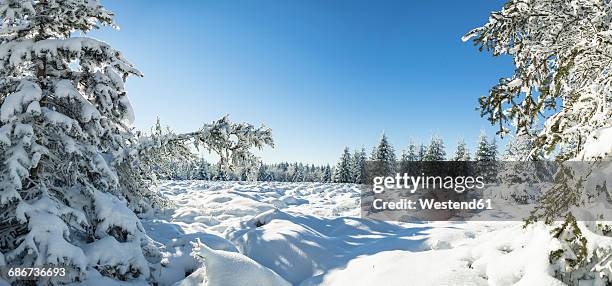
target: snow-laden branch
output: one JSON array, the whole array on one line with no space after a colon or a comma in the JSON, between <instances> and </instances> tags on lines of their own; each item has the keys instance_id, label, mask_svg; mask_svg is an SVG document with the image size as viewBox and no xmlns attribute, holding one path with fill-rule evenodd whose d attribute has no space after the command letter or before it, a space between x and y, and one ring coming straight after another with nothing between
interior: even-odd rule
<instances>
[{"instance_id":1,"label":"snow-laden branch","mask_svg":"<svg viewBox=\"0 0 612 286\"><path fill-rule=\"evenodd\" d=\"M253 164L256 158L251 152L252 148L262 149L267 146L274 147L271 129L263 126L257 128L251 124L247 123L232 123L227 115L219 119L203 126L198 131L180 134L176 134L170 131L164 133L158 123L156 130L150 136L141 136L137 142L130 145L124 154L129 155L147 156L149 152L161 149L181 149L183 153L190 148L185 144L192 144L197 149L203 148L213 152L220 156L220 161L223 166L228 168L236 165ZM123 160L123 156L118 156L115 161L120 162ZM168 150L170 154L174 150Z\"/></svg>"},{"instance_id":2,"label":"snow-laden branch","mask_svg":"<svg viewBox=\"0 0 612 286\"><path fill-rule=\"evenodd\" d=\"M608 1L592 0L579 0L563 1L549 0L527 1L513 0L507 2L501 11L492 12L486 24L469 32L463 38L464 42L471 39L481 50L491 51L494 56L508 55L513 58L515 69L511 77L500 79L499 83L491 88L489 95L480 98L481 113L492 123L499 126L499 134L504 135L510 131L509 127L515 127L519 134L537 137L534 143L534 152L557 153L557 159L564 160L575 158L583 160L600 159L610 155L612 150L607 129L612 125L612 92L612 78L609 71L612 67L612 6Z\"/></svg>"}]
</instances>

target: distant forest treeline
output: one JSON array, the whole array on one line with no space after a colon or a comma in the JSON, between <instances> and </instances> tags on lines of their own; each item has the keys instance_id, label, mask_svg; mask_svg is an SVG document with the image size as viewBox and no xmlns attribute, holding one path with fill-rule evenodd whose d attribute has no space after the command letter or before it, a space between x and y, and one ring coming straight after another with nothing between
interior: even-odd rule
<instances>
[{"instance_id":1,"label":"distant forest treeline","mask_svg":"<svg viewBox=\"0 0 612 286\"><path fill-rule=\"evenodd\" d=\"M475 152L471 152L462 138L458 141L454 151L449 153L442 138L433 136L428 144L418 144L411 143L398 154L384 133L369 155L364 148L353 150L345 148L335 166L307 164L299 162L286 162L271 164L260 164L251 168L246 168L230 170L223 168L218 164L212 164L202 158L191 160L172 160L163 163L168 166L160 166L159 170L165 170L157 174L159 179L181 180L244 181L248 180L286 182L363 183L365 163L367 161L380 161L390 165L398 165L400 170L409 162L428 161L495 161L500 159L507 160L521 160L529 155L524 151L529 149L529 142L510 140L501 158L498 151L498 145L495 137L490 138L481 132Z\"/></svg>"}]
</instances>

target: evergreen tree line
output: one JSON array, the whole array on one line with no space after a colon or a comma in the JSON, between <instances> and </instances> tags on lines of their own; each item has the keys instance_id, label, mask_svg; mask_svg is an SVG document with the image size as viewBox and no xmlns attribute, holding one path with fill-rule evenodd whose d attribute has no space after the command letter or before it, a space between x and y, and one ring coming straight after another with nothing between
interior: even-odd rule
<instances>
[{"instance_id":1,"label":"evergreen tree line","mask_svg":"<svg viewBox=\"0 0 612 286\"><path fill-rule=\"evenodd\" d=\"M329 165L321 165L307 164L296 162L291 163L286 162L271 164L260 164L256 167L251 169L241 168L230 169L224 168L217 163L212 164L203 158L195 160L178 162L178 160L170 160L166 163L174 167L168 172L157 174L159 179L178 180L201 180L224 181L250 181L248 180L283 182L332 182L333 168Z\"/></svg>"},{"instance_id":2,"label":"evergreen tree line","mask_svg":"<svg viewBox=\"0 0 612 286\"><path fill-rule=\"evenodd\" d=\"M166 167L160 166L159 170L165 170L157 174L159 179L180 180L244 181L249 180L283 182L363 183L366 179L366 162L371 161L378 162L384 173L391 174L398 172L419 175L423 172L435 175L437 164L423 163L419 170L415 170L416 162L454 161L461 162L473 161L478 162L478 172L491 177L495 176L495 162L500 159L510 161L527 159L528 154L520 147L526 143L510 140L503 156L499 157L498 145L495 137L489 137L483 132L479 137L475 152L470 151L464 139L459 139L453 152L448 152L445 141L437 136L432 137L428 144L416 144L412 142L397 155L387 136L383 134L378 143L368 156L365 148L353 150L346 146L335 166L307 164L299 162L286 162L271 164L260 164L254 168L232 169L223 168L217 163L211 163L202 158L190 160L178 159L170 159L164 163Z\"/></svg>"},{"instance_id":3,"label":"evergreen tree line","mask_svg":"<svg viewBox=\"0 0 612 286\"><path fill-rule=\"evenodd\" d=\"M419 165L414 162L461 161L494 162L498 160L498 146L495 137L489 139L483 131L479 138L477 149L472 155L464 139L460 139L454 152L449 154L446 150L446 145L443 139L434 135L428 144L416 144L412 142L404 149L400 153L398 158L392 145L384 133L377 144L373 149L370 156L366 157L365 148L352 153L348 147L344 149L343 153L334 169L332 178L332 182L341 183L364 183L365 179L366 165L366 161L371 161L376 162L376 168L382 169L375 172L390 175L396 172L420 174L423 169L428 167L428 164L423 164L420 170L410 170L410 168ZM494 171L489 165L483 168ZM433 168L437 164L432 164L429 168ZM504 159L512 159L505 156ZM484 166L483 162L479 165Z\"/></svg>"}]
</instances>

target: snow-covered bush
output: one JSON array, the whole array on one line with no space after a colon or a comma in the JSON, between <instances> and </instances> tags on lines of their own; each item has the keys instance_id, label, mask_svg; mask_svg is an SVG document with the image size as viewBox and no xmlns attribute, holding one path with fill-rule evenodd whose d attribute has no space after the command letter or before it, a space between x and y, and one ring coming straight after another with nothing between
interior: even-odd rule
<instances>
[{"instance_id":1,"label":"snow-covered bush","mask_svg":"<svg viewBox=\"0 0 612 286\"><path fill-rule=\"evenodd\" d=\"M94 269L106 276L122 280L152 280L151 271L159 261L159 254L146 235L134 211L144 212L159 199L149 188L153 178L147 171L150 166L147 162L160 147L172 146L174 155L181 144L193 143L220 153L224 164L250 162L255 159L248 149L272 144L270 129L262 128L257 129L248 124L232 124L225 117L193 133L176 135L170 134L137 137L131 132L134 115L123 84L129 75L141 75L117 50L106 43L87 37L72 37L77 32L86 32L101 25L113 26L112 13L100 5L97 0L0 0L0 254L0 263L22 267L33 266L63 266L69 269L67 277L51 281L55 283L81 280Z\"/></svg>"}]
</instances>

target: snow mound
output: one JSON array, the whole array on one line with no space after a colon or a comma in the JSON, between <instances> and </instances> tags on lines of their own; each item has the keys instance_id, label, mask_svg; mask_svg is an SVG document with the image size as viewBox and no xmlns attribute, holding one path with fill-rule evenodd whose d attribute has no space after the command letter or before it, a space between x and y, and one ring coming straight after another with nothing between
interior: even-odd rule
<instances>
[{"instance_id":1,"label":"snow mound","mask_svg":"<svg viewBox=\"0 0 612 286\"><path fill-rule=\"evenodd\" d=\"M564 285L553 277L555 270L548 261L550 252L559 247L546 225L536 223L523 230L521 222L438 222L406 223L359 219L359 188L352 184L224 182L172 181L165 183L159 190L176 204L176 209L162 220L146 220L143 225L151 237L163 245L166 278L161 285L187 286L198 285L267 285L331 286L360 285ZM191 248L192 241L204 241L205 247ZM188 252L203 257L202 261L189 257Z\"/></svg>"},{"instance_id":2,"label":"snow mound","mask_svg":"<svg viewBox=\"0 0 612 286\"><path fill-rule=\"evenodd\" d=\"M160 270L158 281L161 285L172 285L181 280L186 279L179 285L202 285L202 277L205 277L204 269L202 262L190 255L193 250L193 242L201 241L213 249L236 252L238 251L234 245L226 239L210 233L202 232L186 233L180 225L163 220L157 219L143 220L143 224L146 230L157 243L162 253L161 265L163 266ZM189 274L189 279L185 278Z\"/></svg>"},{"instance_id":3,"label":"snow mound","mask_svg":"<svg viewBox=\"0 0 612 286\"><path fill-rule=\"evenodd\" d=\"M427 249L438 242L425 243L429 239L425 234L431 227L415 224L400 225L378 221L366 220L354 217L344 217L331 219L305 215L294 215L278 210L270 210L242 223L239 227L227 229L226 237L236 244L242 253L274 271L295 285L308 278L322 274L331 269L343 267L351 260L362 255L370 255L378 252L390 250L404 250L419 251Z\"/></svg>"},{"instance_id":4,"label":"snow mound","mask_svg":"<svg viewBox=\"0 0 612 286\"><path fill-rule=\"evenodd\" d=\"M419 251L386 251L358 257L348 262L345 267L332 269L323 275L315 276L302 282L299 286L335 286L350 285L354 286L383 284L391 286L413 285L417 286L442 285L497 285L501 286L520 285L566 285L552 277L553 272L548 262L548 256L552 239L546 227L541 225L530 226L526 231L519 225L498 229L464 241L452 249ZM478 228L475 223L472 228Z\"/></svg>"},{"instance_id":5,"label":"snow mound","mask_svg":"<svg viewBox=\"0 0 612 286\"><path fill-rule=\"evenodd\" d=\"M139 242L127 242L121 243L111 236L106 236L106 237L86 245L83 248L88 260L89 265L102 268L109 266L115 266L121 275L138 270L145 277L149 277L149 265L144 257L140 248Z\"/></svg>"},{"instance_id":6,"label":"snow mound","mask_svg":"<svg viewBox=\"0 0 612 286\"><path fill-rule=\"evenodd\" d=\"M250 258L238 253L219 250L214 250L203 244L199 244L194 251L195 255L202 258L206 267L207 286L291 286L291 284L271 270L261 265Z\"/></svg>"},{"instance_id":7,"label":"snow mound","mask_svg":"<svg viewBox=\"0 0 612 286\"><path fill-rule=\"evenodd\" d=\"M488 285L484 278L475 275L475 271L464 267L465 263L457 258L451 249L442 251L419 252L401 251L389 251L378 253L368 256L359 257L349 262L345 268L333 270L328 274L314 277L303 282L299 286L315 286L319 285L334 286L341 286L345 285L358 286L376 285L395 286L403 286L407 285L418 286L441 285Z\"/></svg>"},{"instance_id":8,"label":"snow mound","mask_svg":"<svg viewBox=\"0 0 612 286\"><path fill-rule=\"evenodd\" d=\"M87 278L82 282L67 284L67 286L82 286L84 285L89 286L149 286L146 280L143 279L126 281L121 281L109 278L100 274L99 272L94 269L87 272ZM4 286L1 284L0 282L0 286Z\"/></svg>"},{"instance_id":9,"label":"snow mound","mask_svg":"<svg viewBox=\"0 0 612 286\"><path fill-rule=\"evenodd\" d=\"M173 284L173 286L204 286L208 285L207 283L207 279L206 274L207 276L206 268L202 267L197 270L188 276L184 279Z\"/></svg>"},{"instance_id":10,"label":"snow mound","mask_svg":"<svg viewBox=\"0 0 612 286\"><path fill-rule=\"evenodd\" d=\"M351 184L296 183L262 182L221 182L199 181L168 181L159 186L159 191L172 201L175 206L172 210L161 212L155 216L143 220L142 224L147 233L156 243L162 253L161 268L158 274L160 285L201 285L205 279L205 268L201 262L189 255L193 251L192 244L198 239L212 249L238 252L237 247L227 239L227 229L239 229L241 224L265 212L279 208L289 213L300 214L311 214L319 216L332 217L343 215L359 215L359 194L358 186ZM254 222L251 227L256 228Z\"/></svg>"}]
</instances>

